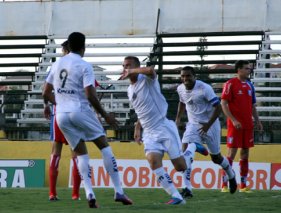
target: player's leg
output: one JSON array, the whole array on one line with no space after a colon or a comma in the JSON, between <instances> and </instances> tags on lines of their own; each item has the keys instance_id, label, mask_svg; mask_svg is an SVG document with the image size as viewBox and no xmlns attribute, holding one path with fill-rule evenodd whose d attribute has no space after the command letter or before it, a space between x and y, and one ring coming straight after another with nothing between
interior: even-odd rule
<instances>
[{"instance_id":1,"label":"player's leg","mask_svg":"<svg viewBox=\"0 0 281 213\"><path fill-rule=\"evenodd\" d=\"M173 205L180 204L184 204L185 202L175 186L169 175L165 170L163 167L162 163L163 153L162 151L154 150L146 150L146 157L149 163L152 170L156 177L158 182L163 188L172 198L166 203L169 204ZM184 163L184 159L182 159L183 161Z\"/></svg>"},{"instance_id":2,"label":"player's leg","mask_svg":"<svg viewBox=\"0 0 281 213\"><path fill-rule=\"evenodd\" d=\"M59 163L61 155L62 145L63 144L55 141L52 144L52 151L50 159L49 174L49 199L50 201L54 201L58 200L56 188L57 179L59 170Z\"/></svg>"},{"instance_id":3,"label":"player's leg","mask_svg":"<svg viewBox=\"0 0 281 213\"><path fill-rule=\"evenodd\" d=\"M73 200L80 200L80 195L79 191L81 182L81 178L79 172L77 164L77 157L73 151L72 152L72 160L73 164L72 173L73 182L72 197Z\"/></svg>"},{"instance_id":4,"label":"player's leg","mask_svg":"<svg viewBox=\"0 0 281 213\"><path fill-rule=\"evenodd\" d=\"M242 133L241 131L237 131L234 127L228 127L227 138L227 159L230 165L232 166L234 160L239 146L240 146L242 138ZM226 173L224 171L222 179L222 188L221 192L228 192L228 178Z\"/></svg>"},{"instance_id":5,"label":"player's leg","mask_svg":"<svg viewBox=\"0 0 281 213\"><path fill-rule=\"evenodd\" d=\"M77 156L77 166L79 170L80 175L83 182L86 196L90 208L96 208L98 207L96 203L96 198L92 188L91 177L91 169L89 163L89 156L87 150L87 148L84 141L80 140L80 141L75 148L74 151Z\"/></svg>"},{"instance_id":6,"label":"player's leg","mask_svg":"<svg viewBox=\"0 0 281 213\"><path fill-rule=\"evenodd\" d=\"M240 175L241 179L240 186L240 192L250 192L250 190L251 189L247 188L247 179L249 167L249 161L248 163L249 154L249 149L247 148L242 148L240 151L240 159L239 163L240 169Z\"/></svg>"},{"instance_id":7,"label":"player's leg","mask_svg":"<svg viewBox=\"0 0 281 213\"><path fill-rule=\"evenodd\" d=\"M115 189L115 194L114 198L116 202L121 202L125 205L129 205L133 204L132 200L127 197L129 196L125 195L125 194L121 184L119 173L116 160L113 153L111 148L107 142L106 137L104 136L100 136L102 137L99 137L93 141L100 150L101 151L104 164L106 170L109 174Z\"/></svg>"},{"instance_id":8,"label":"player's leg","mask_svg":"<svg viewBox=\"0 0 281 213\"><path fill-rule=\"evenodd\" d=\"M85 131L88 125L88 121L92 119L88 118L91 113L87 114L86 112L75 112L71 113L57 113L57 121L60 128L72 149L74 151L78 161L77 165L81 178L83 182L86 196L90 208L97 208L96 200L95 195L92 188L91 177L91 169L89 165L89 156L87 150L86 143L81 139L86 138ZM81 128L77 128L78 125Z\"/></svg>"}]
</instances>

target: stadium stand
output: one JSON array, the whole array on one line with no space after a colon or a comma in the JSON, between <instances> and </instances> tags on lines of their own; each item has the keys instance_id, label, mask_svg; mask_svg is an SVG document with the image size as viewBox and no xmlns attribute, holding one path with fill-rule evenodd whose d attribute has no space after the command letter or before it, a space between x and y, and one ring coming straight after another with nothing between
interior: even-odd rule
<instances>
[{"instance_id":1,"label":"stadium stand","mask_svg":"<svg viewBox=\"0 0 281 213\"><path fill-rule=\"evenodd\" d=\"M129 115L131 108L126 93L129 82L127 81L117 81L122 70L122 62L124 57L128 55L138 56L142 61L148 57L152 48L154 40L153 37L140 37L145 41L139 42L139 37L133 36L116 37L87 37L86 52L83 58L92 64L93 64L97 81L103 86L97 90L99 96L102 97L101 102L107 112L114 113L122 128L116 132L117 138L124 139L126 133L122 133L122 131L128 131L126 127L127 124L130 119ZM38 66L38 70L35 74L35 81L32 82L32 87L28 94L27 99L24 103L24 107L20 117L17 121L20 127L35 127L42 126L47 128L49 126L49 122L43 117L43 101L41 95L44 81L52 63L60 57L62 56L61 51L61 44L66 38L53 37L49 37L43 54L42 55L42 59ZM42 132L41 138L47 138L49 135ZM106 89L110 84L110 87L107 91ZM27 137L32 138L32 134ZM144 61L141 65L145 65Z\"/></svg>"},{"instance_id":2,"label":"stadium stand","mask_svg":"<svg viewBox=\"0 0 281 213\"><path fill-rule=\"evenodd\" d=\"M272 130L279 128L281 118L280 97L281 68L278 67L280 50L271 48L275 45L281 44L281 41L273 40L274 33L254 32L218 32L200 33L158 34L154 36L94 37L87 38L87 48L85 59L94 65L96 77L103 88L98 88L98 95L102 98L101 102L107 111L114 113L121 124L120 129L112 134L118 139L125 140L132 139L133 123L137 119L127 99L126 91L129 81L117 81L121 71L121 66L124 56L131 55L139 57L143 65L154 65L157 71L162 90L169 104L168 117L174 120L177 109L178 98L175 90L180 81L179 75L181 67L188 65L194 66L197 70L199 78L212 85L216 93L220 96L223 83L235 75L233 67L234 62L239 59L249 60L255 68L251 79L254 83L257 91L258 110L265 125L266 130L264 134L269 135L269 139L259 135L258 141L275 142L280 136ZM9 139L24 139L29 140L48 139L49 131L49 123L43 116L42 85L52 63L61 56L61 43L66 39L62 37L39 37L45 42L41 44L17 45L22 49L27 48L27 55L18 54L17 56L26 58L36 56L37 60L24 64L32 67L32 72L15 72L15 76L20 74L29 75L30 79L23 81L5 79L0 85L7 86L9 81L11 85L20 85L25 86L24 95L14 103L20 102L16 109L8 107L7 100L2 102L1 113L5 113L6 123L9 123L8 113L14 113L11 119L12 125L4 125ZM31 47L40 49L41 54L31 54ZM14 45L0 45L0 49L13 49ZM12 55L4 53L0 58L10 57ZM7 63L0 63L0 67L9 67ZM224 116L221 116L222 124L225 129ZM19 67L23 67L23 62L18 62ZM105 88L109 85L113 85L107 90ZM8 74L4 71L2 77Z\"/></svg>"}]
</instances>

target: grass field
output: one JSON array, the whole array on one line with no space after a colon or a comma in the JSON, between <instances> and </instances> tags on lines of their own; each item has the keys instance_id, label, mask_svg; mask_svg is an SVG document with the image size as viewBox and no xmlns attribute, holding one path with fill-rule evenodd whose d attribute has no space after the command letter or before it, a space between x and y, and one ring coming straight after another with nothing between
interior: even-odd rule
<instances>
[{"instance_id":1,"label":"grass field","mask_svg":"<svg viewBox=\"0 0 281 213\"><path fill-rule=\"evenodd\" d=\"M100 207L99 209L89 209L86 202L84 192L85 191L81 190L81 201L71 201L71 189L65 188L59 188L58 192L60 199L59 201L53 202L48 201L48 188L32 189L8 189L0 188L0 212L6 213L13 212L24 212L28 213L33 212L57 212L101 212L105 213L110 212L118 213L135 212L152 212L171 213L169 212L180 213L182 212L187 213L200 212L211 213L226 212L247 213L252 212L256 213L265 212L281 212L281 191L254 191L254 193L240 193L238 192L233 195L226 193L222 193L217 190L194 190L194 197L187 201L186 205L171 206L164 204L169 198L167 194L161 189L126 189L126 192L129 196L134 201L134 205L130 206L123 206L122 204L113 202L113 189L95 189L97 200Z\"/></svg>"}]
</instances>

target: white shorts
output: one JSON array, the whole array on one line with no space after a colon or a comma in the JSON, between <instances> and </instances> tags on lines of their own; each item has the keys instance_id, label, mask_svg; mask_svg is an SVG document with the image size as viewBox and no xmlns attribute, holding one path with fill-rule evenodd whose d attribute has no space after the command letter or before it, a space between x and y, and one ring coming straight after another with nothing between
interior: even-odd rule
<instances>
[{"instance_id":1,"label":"white shorts","mask_svg":"<svg viewBox=\"0 0 281 213\"><path fill-rule=\"evenodd\" d=\"M103 127L97 117L95 112L91 109L90 110L79 112L65 112L57 113L56 116L58 125L68 142L72 149L76 149L75 148L80 141L80 140L87 141L91 141L105 135L105 133Z\"/></svg>"},{"instance_id":2,"label":"white shorts","mask_svg":"<svg viewBox=\"0 0 281 213\"><path fill-rule=\"evenodd\" d=\"M218 120L213 123L213 124L208 131L206 135L200 135L198 131L198 129L200 129L202 125L200 124L195 124L187 123L186 125L186 129L183 136L182 141L182 143L194 143L192 142L198 143L202 143L200 144L206 143L207 146L210 153L215 155L220 153L221 133L221 129L219 121Z\"/></svg>"},{"instance_id":3,"label":"white shorts","mask_svg":"<svg viewBox=\"0 0 281 213\"><path fill-rule=\"evenodd\" d=\"M156 152L164 155L164 151L165 152L169 155L170 159L174 159L178 158L183 155L182 154L181 143L177 128L174 122L170 120L166 119L164 119L157 127L152 130L148 130L144 129L143 133L143 137L142 139L144 144L144 148L146 155L152 152Z\"/></svg>"}]
</instances>

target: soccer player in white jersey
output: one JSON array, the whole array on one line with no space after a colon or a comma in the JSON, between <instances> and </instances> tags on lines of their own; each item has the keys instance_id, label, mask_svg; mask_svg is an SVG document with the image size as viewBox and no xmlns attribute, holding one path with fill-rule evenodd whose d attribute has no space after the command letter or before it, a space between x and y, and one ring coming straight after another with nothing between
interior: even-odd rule
<instances>
[{"instance_id":1,"label":"soccer player in white jersey","mask_svg":"<svg viewBox=\"0 0 281 213\"><path fill-rule=\"evenodd\" d=\"M221 107L219 99L214 92L211 86L199 80L196 80L194 67L187 66L181 69L181 77L182 83L177 88L179 99L178 109L176 119L176 124L179 126L183 114L186 110L188 120L184 134L182 139L184 156L185 157L188 168L190 168L193 161L195 151L198 145L201 147L204 141L207 145L212 161L216 164L220 165L227 175L230 185L230 193L234 193L236 191L237 185L234 172L229 162L220 152L220 143L221 137L220 133L221 129L218 117L221 112ZM183 197L192 197L192 188L190 183L190 187L185 188L182 192Z\"/></svg>"},{"instance_id":2,"label":"soccer player in white jersey","mask_svg":"<svg viewBox=\"0 0 281 213\"><path fill-rule=\"evenodd\" d=\"M124 68L121 79L129 78L130 82L130 86L128 88L128 97L138 117L135 127L134 137L137 142L143 141L146 157L154 174L156 175L158 181L165 190L171 197L167 204L175 205L178 204L184 204L185 201L178 191L170 177L163 167L162 162L164 153L167 152L176 170L183 173L184 183L187 179L187 168L181 149L181 141L174 121L168 120L166 116L168 105L164 97L161 93L159 83L156 76L156 73L152 67L146 67L140 68L140 63L138 58L133 56L128 56L124 58L123 67ZM143 136L141 139L141 126L143 130Z\"/></svg>"},{"instance_id":3,"label":"soccer player in white jersey","mask_svg":"<svg viewBox=\"0 0 281 213\"><path fill-rule=\"evenodd\" d=\"M95 109L105 120L109 124L115 128L119 125L116 119L105 112L97 98L96 91L94 85L95 79L93 69L91 65L82 59L85 51L85 37L82 33L74 32L68 36L69 47L71 52L54 63L47 78L43 93L44 103L47 104L50 102L56 106L56 118L59 127L77 156L78 161L77 165L84 185L86 197L90 208L97 208L95 195L92 188L91 179L91 171L89 165L89 158L85 141L93 141L97 147L101 150L105 168L109 174L114 185L115 193L114 198L116 202L121 202L125 205L131 205L132 201L125 195L121 185L116 161L110 146L107 142L103 128L97 117L95 112L90 105L92 105ZM52 92L54 89L54 95Z\"/></svg>"}]
</instances>

